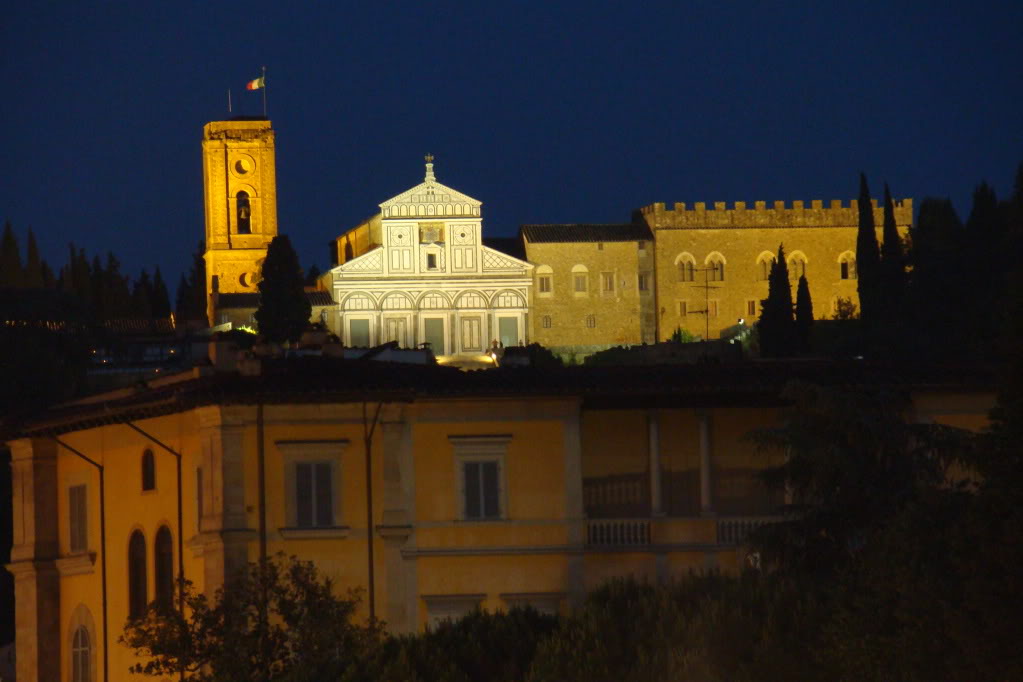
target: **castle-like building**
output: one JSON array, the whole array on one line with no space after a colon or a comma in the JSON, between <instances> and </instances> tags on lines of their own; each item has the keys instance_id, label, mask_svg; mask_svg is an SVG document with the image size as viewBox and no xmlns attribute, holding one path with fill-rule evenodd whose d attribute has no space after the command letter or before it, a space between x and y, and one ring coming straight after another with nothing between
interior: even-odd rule
<instances>
[{"instance_id":1,"label":"castle-like building","mask_svg":"<svg viewBox=\"0 0 1023 682\"><path fill-rule=\"evenodd\" d=\"M522 225L517 240L488 240L480 201L437 181L432 157L427 157L424 181L379 205L379 212L334 240L332 268L322 277L319 296L312 295L315 319L324 323L348 346L369 346L392 340L407 348L428 343L437 356L477 354L496 342L505 346L537 342L564 355L582 355L610 347L664 341L679 329L700 338L716 338L739 323L753 324L768 293L767 278L780 245L784 245L793 289L801 274L807 277L817 318L830 317L841 298L857 303L855 248L858 214L856 201L764 202L665 207L659 202L636 210L630 223ZM257 303L256 285L267 244L277 233L273 128L267 119L242 119L207 123L203 138L207 276L210 323L249 324ZM912 199L895 201L895 218L900 234L906 234L912 221ZM882 226L882 209L874 203L875 225Z\"/></svg>"}]
</instances>

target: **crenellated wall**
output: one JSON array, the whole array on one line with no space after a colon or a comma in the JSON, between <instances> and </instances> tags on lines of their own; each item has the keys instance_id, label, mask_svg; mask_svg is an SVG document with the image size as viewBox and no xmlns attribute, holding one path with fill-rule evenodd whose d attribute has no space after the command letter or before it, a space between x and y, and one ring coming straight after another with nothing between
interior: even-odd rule
<instances>
[{"instance_id":1,"label":"crenellated wall","mask_svg":"<svg viewBox=\"0 0 1023 682\"><path fill-rule=\"evenodd\" d=\"M770 206L764 201L755 201L750 208L746 202L734 202L729 209L727 202L714 202L709 208L705 202L695 202L691 207L685 203L675 203L673 208L666 208L665 203L654 203L639 209L639 213L652 229L693 229L713 227L743 228L852 227L858 226L858 211L857 200L844 201L835 199L825 205L823 200L812 200L807 207L804 201L773 201ZM894 201L896 223L901 227L908 227L912 222L913 211L912 200L908 198ZM873 199L875 222L878 227L882 226L883 210Z\"/></svg>"}]
</instances>

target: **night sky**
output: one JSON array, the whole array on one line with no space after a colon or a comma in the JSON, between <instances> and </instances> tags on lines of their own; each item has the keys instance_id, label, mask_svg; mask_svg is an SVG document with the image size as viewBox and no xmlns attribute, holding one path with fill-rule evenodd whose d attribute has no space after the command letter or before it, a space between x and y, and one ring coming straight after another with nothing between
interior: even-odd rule
<instances>
[{"instance_id":1,"label":"night sky","mask_svg":"<svg viewBox=\"0 0 1023 682\"><path fill-rule=\"evenodd\" d=\"M172 287L203 234L201 131L204 123L227 117L227 89L233 90L234 114L261 114L261 97L243 88L267 66L269 114L277 134L278 222L299 250L303 265L328 266L326 242L377 210L377 204L423 180L423 154L433 153L439 180L482 201L485 235L512 236L520 223L627 221L632 209L654 202L852 199L860 169L867 173L876 197L887 179L896 197L950 196L965 219L973 186L985 178L1004 197L1023 154L1023 2L925 3L733 3L673 2L333 3L105 2L9 3L0 17L0 120L4 139L0 178L0 218L13 222L23 247L26 228L32 225L46 259L56 268L66 262L66 244L72 240L92 254L113 250L129 273L159 265Z\"/></svg>"}]
</instances>

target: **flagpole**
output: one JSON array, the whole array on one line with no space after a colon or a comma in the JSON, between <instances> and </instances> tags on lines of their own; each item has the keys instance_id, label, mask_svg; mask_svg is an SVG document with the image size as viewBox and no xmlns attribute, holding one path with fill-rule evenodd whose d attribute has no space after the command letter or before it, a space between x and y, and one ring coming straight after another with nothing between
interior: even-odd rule
<instances>
[{"instance_id":1,"label":"flagpole","mask_svg":"<svg viewBox=\"0 0 1023 682\"><path fill-rule=\"evenodd\" d=\"M267 113L267 98L266 93L267 89L266 78L266 68L264 65L262 68L262 76L263 86L262 90L263 100L263 112L264 118L268 118Z\"/></svg>"}]
</instances>

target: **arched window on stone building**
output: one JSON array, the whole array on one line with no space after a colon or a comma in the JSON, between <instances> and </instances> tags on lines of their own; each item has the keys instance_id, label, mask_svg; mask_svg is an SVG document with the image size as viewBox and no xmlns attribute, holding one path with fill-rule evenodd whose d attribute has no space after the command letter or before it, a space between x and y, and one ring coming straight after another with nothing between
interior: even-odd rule
<instances>
[{"instance_id":1,"label":"arched window on stone building","mask_svg":"<svg viewBox=\"0 0 1023 682\"><path fill-rule=\"evenodd\" d=\"M173 561L173 546L171 533L166 526L161 526L156 535L154 545L155 573L155 597L162 607L171 608L173 601L174 578Z\"/></svg>"},{"instance_id":2,"label":"arched window on stone building","mask_svg":"<svg viewBox=\"0 0 1023 682\"><path fill-rule=\"evenodd\" d=\"M838 260L840 279L845 280L856 279L857 277L855 256L851 251L847 251L840 255Z\"/></svg>"},{"instance_id":3,"label":"arched window on stone building","mask_svg":"<svg viewBox=\"0 0 1023 682\"><path fill-rule=\"evenodd\" d=\"M725 260L722 254L714 252L707 256L705 263L707 270L707 281L721 282L725 281Z\"/></svg>"},{"instance_id":4,"label":"arched window on stone building","mask_svg":"<svg viewBox=\"0 0 1023 682\"><path fill-rule=\"evenodd\" d=\"M761 281L768 281L770 276L771 269L776 260L776 256L769 252L765 251L758 256L757 263L757 278Z\"/></svg>"},{"instance_id":5,"label":"arched window on stone building","mask_svg":"<svg viewBox=\"0 0 1023 682\"><path fill-rule=\"evenodd\" d=\"M690 282L694 281L695 269L695 259L690 253L681 253L676 257L675 262L678 274L678 282Z\"/></svg>"},{"instance_id":6,"label":"arched window on stone building","mask_svg":"<svg viewBox=\"0 0 1023 682\"><path fill-rule=\"evenodd\" d=\"M800 277L805 276L807 261L805 254L800 251L794 251L788 258L788 266L789 276L792 281L798 281Z\"/></svg>"},{"instance_id":7,"label":"arched window on stone building","mask_svg":"<svg viewBox=\"0 0 1023 682\"><path fill-rule=\"evenodd\" d=\"M248 193L243 190L236 193L237 227L238 234L251 234L251 207Z\"/></svg>"},{"instance_id":8,"label":"arched window on stone building","mask_svg":"<svg viewBox=\"0 0 1023 682\"><path fill-rule=\"evenodd\" d=\"M129 618L134 619L143 617L146 611L148 597L147 593L146 544L143 533L138 529L131 533L128 550L128 566Z\"/></svg>"}]
</instances>

